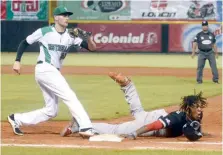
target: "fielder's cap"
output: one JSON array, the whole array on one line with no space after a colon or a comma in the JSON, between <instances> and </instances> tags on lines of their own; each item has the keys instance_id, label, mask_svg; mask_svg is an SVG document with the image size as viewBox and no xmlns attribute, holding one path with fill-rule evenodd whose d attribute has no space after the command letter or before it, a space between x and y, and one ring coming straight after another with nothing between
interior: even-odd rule
<instances>
[{"instance_id":1,"label":"fielder's cap","mask_svg":"<svg viewBox=\"0 0 223 155\"><path fill-rule=\"evenodd\" d=\"M55 8L53 14L54 15L60 15L65 14L69 15L69 16L73 14L72 12L69 12L67 8L63 6L59 6Z\"/></svg>"},{"instance_id":2,"label":"fielder's cap","mask_svg":"<svg viewBox=\"0 0 223 155\"><path fill-rule=\"evenodd\" d=\"M202 26L208 26L208 21L204 20L206 21L202 21Z\"/></svg>"}]
</instances>

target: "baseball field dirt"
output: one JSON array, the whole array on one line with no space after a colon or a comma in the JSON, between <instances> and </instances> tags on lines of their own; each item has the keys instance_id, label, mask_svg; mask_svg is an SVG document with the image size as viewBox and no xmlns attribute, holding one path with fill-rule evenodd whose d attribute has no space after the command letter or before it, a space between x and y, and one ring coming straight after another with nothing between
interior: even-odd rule
<instances>
[{"instance_id":1,"label":"baseball field dirt","mask_svg":"<svg viewBox=\"0 0 223 155\"><path fill-rule=\"evenodd\" d=\"M103 142L90 142L86 139L82 139L79 135L75 134L69 137L60 137L59 133L64 126L67 125L68 121L50 121L36 125L37 126L21 127L25 134L24 136L18 136L14 135L10 126L7 122L1 122L2 128L2 144L9 145L13 144L36 145L43 145L52 146L56 145L59 147L73 147L80 148L85 147L89 148L128 149L159 149L182 150L222 150L222 96L217 96L208 98L209 106L205 109L205 113L203 121L203 131L210 133L212 135L205 136L197 142L188 142L185 137L171 138L148 137L144 138L144 137L137 138L137 140L125 140L121 143ZM96 75L103 75L108 73L108 71L118 71L128 75L158 76L164 76L189 77L196 77L196 69L178 69L168 68L126 67L79 67L67 66L62 69L62 74L73 74ZM34 66L23 66L22 70L22 74L34 74ZM133 119L129 116L117 119L105 121L111 123L118 123ZM2 74L14 74L12 70L11 66L2 66L1 69ZM204 69L204 75L206 79L212 79L211 69ZM173 110L177 110L178 106L172 106L165 109L169 112ZM222 71L220 69L218 74L222 75ZM104 122L99 120L96 122Z\"/></svg>"}]
</instances>

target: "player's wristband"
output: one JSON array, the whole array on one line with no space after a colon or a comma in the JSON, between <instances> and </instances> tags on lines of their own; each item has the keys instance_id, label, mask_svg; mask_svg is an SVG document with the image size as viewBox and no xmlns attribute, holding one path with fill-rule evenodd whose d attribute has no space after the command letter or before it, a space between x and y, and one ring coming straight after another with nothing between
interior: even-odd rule
<instances>
[{"instance_id":1,"label":"player's wristband","mask_svg":"<svg viewBox=\"0 0 223 155\"><path fill-rule=\"evenodd\" d=\"M150 124L146 125L147 131L150 131L162 129L164 126L160 120L158 120Z\"/></svg>"}]
</instances>

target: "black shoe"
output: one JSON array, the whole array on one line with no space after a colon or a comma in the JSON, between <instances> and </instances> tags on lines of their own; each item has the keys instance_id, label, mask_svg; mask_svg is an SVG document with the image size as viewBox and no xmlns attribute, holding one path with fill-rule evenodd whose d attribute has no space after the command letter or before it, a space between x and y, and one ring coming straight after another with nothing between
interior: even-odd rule
<instances>
[{"instance_id":1,"label":"black shoe","mask_svg":"<svg viewBox=\"0 0 223 155\"><path fill-rule=\"evenodd\" d=\"M197 84L202 84L204 82L198 81Z\"/></svg>"},{"instance_id":2,"label":"black shoe","mask_svg":"<svg viewBox=\"0 0 223 155\"><path fill-rule=\"evenodd\" d=\"M16 123L14 119L14 114L12 114L8 116L8 122L11 124L14 134L22 136L23 134L23 133L19 128L19 127Z\"/></svg>"}]
</instances>

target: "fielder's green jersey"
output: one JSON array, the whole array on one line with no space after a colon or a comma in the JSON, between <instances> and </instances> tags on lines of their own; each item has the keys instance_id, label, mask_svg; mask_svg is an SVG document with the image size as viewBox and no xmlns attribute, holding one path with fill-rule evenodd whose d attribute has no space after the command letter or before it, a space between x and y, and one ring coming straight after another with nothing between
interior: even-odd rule
<instances>
[{"instance_id":1,"label":"fielder's green jersey","mask_svg":"<svg viewBox=\"0 0 223 155\"><path fill-rule=\"evenodd\" d=\"M77 45L80 46L80 45L83 40L80 38L72 38L69 34L67 28L65 32L61 34L56 31L54 27L55 26L49 26L47 27L40 28L38 29L26 38L26 40L29 44L33 44L35 42L39 42L40 48L40 55L39 53L38 61L48 62L57 68L61 68L62 63L68 51L69 47L73 45Z\"/></svg>"}]
</instances>

